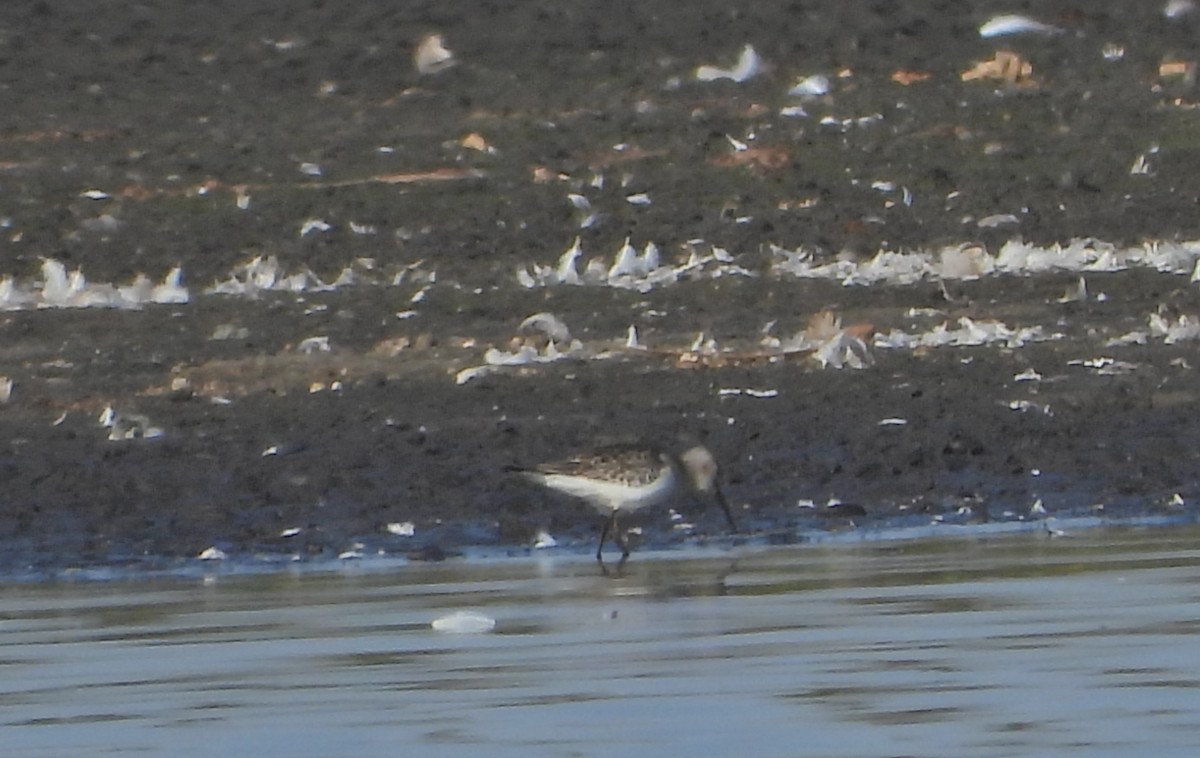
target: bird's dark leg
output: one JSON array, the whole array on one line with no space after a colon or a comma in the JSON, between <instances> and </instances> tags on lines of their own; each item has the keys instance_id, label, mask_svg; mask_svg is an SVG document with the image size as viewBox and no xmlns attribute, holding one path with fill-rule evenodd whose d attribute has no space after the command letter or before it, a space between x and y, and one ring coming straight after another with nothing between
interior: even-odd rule
<instances>
[{"instance_id":1,"label":"bird's dark leg","mask_svg":"<svg viewBox=\"0 0 1200 758\"><path fill-rule=\"evenodd\" d=\"M618 544L621 544L615 534L617 516L617 512L615 509L610 517L606 522L602 530L596 555L597 561L602 561L602 552L604 544L610 532L614 532L614 539L618 540Z\"/></svg>"},{"instance_id":2,"label":"bird's dark leg","mask_svg":"<svg viewBox=\"0 0 1200 758\"><path fill-rule=\"evenodd\" d=\"M617 526L616 515L614 511L613 520L613 534L614 540L621 550L622 554L621 562L623 563L629 557L630 553L627 541L624 535Z\"/></svg>"}]
</instances>

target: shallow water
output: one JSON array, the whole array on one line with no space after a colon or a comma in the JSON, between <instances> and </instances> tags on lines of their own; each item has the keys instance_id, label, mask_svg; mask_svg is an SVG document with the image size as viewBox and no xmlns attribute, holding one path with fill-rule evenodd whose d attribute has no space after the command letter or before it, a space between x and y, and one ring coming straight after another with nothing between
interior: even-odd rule
<instances>
[{"instance_id":1,"label":"shallow water","mask_svg":"<svg viewBox=\"0 0 1200 758\"><path fill-rule=\"evenodd\" d=\"M1193 754L1200 745L1200 528L1092 529L1058 539L1039 534L787 547L702 556L640 554L609 577L581 557L475 562L437 566L355 564L335 572L8 585L0 601L0 723L6 755L494 755L1079 755ZM491 633L448 634L432 630L431 622L463 609L496 619Z\"/></svg>"}]
</instances>

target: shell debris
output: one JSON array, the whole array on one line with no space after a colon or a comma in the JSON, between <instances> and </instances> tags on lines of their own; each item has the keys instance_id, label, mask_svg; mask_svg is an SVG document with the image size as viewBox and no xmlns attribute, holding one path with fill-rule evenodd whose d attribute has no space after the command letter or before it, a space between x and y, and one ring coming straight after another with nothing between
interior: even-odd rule
<instances>
[{"instance_id":1,"label":"shell debris","mask_svg":"<svg viewBox=\"0 0 1200 758\"><path fill-rule=\"evenodd\" d=\"M727 79L737 83L742 83L756 76L762 70L762 62L757 53L751 44L745 44L734 67L729 69L725 69L710 65L703 65L698 67L695 72L695 77L698 81L707 82Z\"/></svg>"},{"instance_id":2,"label":"shell debris","mask_svg":"<svg viewBox=\"0 0 1200 758\"><path fill-rule=\"evenodd\" d=\"M414 66L420 75L429 75L439 73L457 64L454 54L445 46L444 37L439 33L430 33L423 36L419 41L413 53Z\"/></svg>"}]
</instances>

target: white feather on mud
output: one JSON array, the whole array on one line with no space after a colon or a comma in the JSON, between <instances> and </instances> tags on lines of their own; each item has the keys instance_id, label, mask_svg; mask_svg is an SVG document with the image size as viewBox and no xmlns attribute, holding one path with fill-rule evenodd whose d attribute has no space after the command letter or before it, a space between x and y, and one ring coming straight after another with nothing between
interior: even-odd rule
<instances>
[{"instance_id":1,"label":"white feather on mud","mask_svg":"<svg viewBox=\"0 0 1200 758\"><path fill-rule=\"evenodd\" d=\"M439 73L455 65L457 61L452 53L445 45L443 35L436 33L428 33L421 38L414 50L413 57L414 66L420 75L429 75Z\"/></svg>"},{"instance_id":2,"label":"white feather on mud","mask_svg":"<svg viewBox=\"0 0 1200 758\"><path fill-rule=\"evenodd\" d=\"M725 69L711 65L700 65L695 72L695 77L698 81L707 82L722 80L730 80L737 83L742 83L756 76L762 70L762 62L752 45L747 44L743 47L737 62L733 68Z\"/></svg>"},{"instance_id":3,"label":"white feather on mud","mask_svg":"<svg viewBox=\"0 0 1200 758\"><path fill-rule=\"evenodd\" d=\"M1006 14L993 17L979 27L979 35L984 39L1005 36L1025 34L1054 35L1062 33L1063 29L1033 19L1025 16L1013 14Z\"/></svg>"}]
</instances>

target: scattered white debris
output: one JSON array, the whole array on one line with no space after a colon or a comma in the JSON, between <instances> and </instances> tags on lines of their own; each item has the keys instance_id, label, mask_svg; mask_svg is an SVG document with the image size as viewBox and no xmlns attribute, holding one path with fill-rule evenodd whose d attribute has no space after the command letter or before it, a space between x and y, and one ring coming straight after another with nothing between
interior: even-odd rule
<instances>
[{"instance_id":1,"label":"scattered white debris","mask_svg":"<svg viewBox=\"0 0 1200 758\"><path fill-rule=\"evenodd\" d=\"M600 258L593 258L587 262L582 275L578 271L578 262L583 253L577 237L553 267L535 264L517 269L517 281L526 288L548 287L561 284L592 286L603 286L647 292L658 286L673 284L683 278L717 278L728 275L753 276L753 273L735 264L733 256L719 247L712 246L708 255L701 255L694 245L689 244L690 253L687 262L676 265L664 265L657 245L652 241L645 244L639 254L627 237L609 264Z\"/></svg>"},{"instance_id":2,"label":"scattered white debris","mask_svg":"<svg viewBox=\"0 0 1200 758\"><path fill-rule=\"evenodd\" d=\"M236 324L231 323L221 324L216 326L209 338L211 341L242 340L248 338L250 333L249 329L245 327L240 327Z\"/></svg>"},{"instance_id":3,"label":"scattered white debris","mask_svg":"<svg viewBox=\"0 0 1200 758\"><path fill-rule=\"evenodd\" d=\"M1116 360L1110 357L1100 357L1091 359L1076 359L1068 361L1067 365L1094 369L1098 375L1113 376L1127 374L1137 370L1137 364Z\"/></svg>"},{"instance_id":4,"label":"scattered white debris","mask_svg":"<svg viewBox=\"0 0 1200 758\"><path fill-rule=\"evenodd\" d=\"M310 162L302 162L299 167L300 172L308 176L321 177L323 172L319 164Z\"/></svg>"},{"instance_id":5,"label":"scattered white debris","mask_svg":"<svg viewBox=\"0 0 1200 758\"><path fill-rule=\"evenodd\" d=\"M315 352L331 352L330 339L328 336L314 336L302 340L297 346L297 351L306 355L310 355Z\"/></svg>"},{"instance_id":6,"label":"scattered white debris","mask_svg":"<svg viewBox=\"0 0 1200 758\"><path fill-rule=\"evenodd\" d=\"M312 218L305 221L302 225L299 234L300 238L306 236L313 231L326 232L330 231L333 227L328 223L321 219Z\"/></svg>"},{"instance_id":7,"label":"scattered white debris","mask_svg":"<svg viewBox=\"0 0 1200 758\"><path fill-rule=\"evenodd\" d=\"M233 267L226 279L218 281L205 290L205 294L240 295L253 297L264 291L273 291L298 293L309 291L332 291L344 286L361 284L398 286L407 282L428 286L436 281L436 271L423 270L421 261L398 268L378 271L372 258L358 258L344 268L334 281L327 283L306 267L291 273L286 273L275 255L257 257Z\"/></svg>"},{"instance_id":8,"label":"scattered white debris","mask_svg":"<svg viewBox=\"0 0 1200 758\"><path fill-rule=\"evenodd\" d=\"M486 366L479 366L466 368L461 370L455 374L455 383L458 385L463 385L473 380L490 374L494 372L494 367Z\"/></svg>"},{"instance_id":9,"label":"scattered white debris","mask_svg":"<svg viewBox=\"0 0 1200 758\"><path fill-rule=\"evenodd\" d=\"M491 346L484 353L484 365L466 368L456 373L455 380L456 384L461 385L480 377L493 373L501 368L554 362L560 360L582 357L585 352L584 344L577 339L568 341L563 347L548 334L544 344L533 344L527 341L512 350L505 351ZM534 328L538 330L549 330L559 334L565 334L569 340L569 331L563 323L552 314L543 313L532 316L523 323L524 328L533 319Z\"/></svg>"},{"instance_id":10,"label":"scattered white debris","mask_svg":"<svg viewBox=\"0 0 1200 758\"><path fill-rule=\"evenodd\" d=\"M1080 277L1077 283L1068 288L1060 298L1056 302L1063 304L1075 302L1085 302L1088 298L1086 281L1084 277Z\"/></svg>"},{"instance_id":11,"label":"scattered white debris","mask_svg":"<svg viewBox=\"0 0 1200 758\"><path fill-rule=\"evenodd\" d=\"M828 94L831 89L831 83L828 77L823 75L818 74L809 76L801 80L788 91L789 95L793 96L816 97Z\"/></svg>"},{"instance_id":12,"label":"scattered white debris","mask_svg":"<svg viewBox=\"0 0 1200 758\"><path fill-rule=\"evenodd\" d=\"M554 314L547 312L539 312L528 317L522 321L518 328L518 332L540 332L550 340L557 343L569 343L571 339L570 330L562 320Z\"/></svg>"},{"instance_id":13,"label":"scattered white debris","mask_svg":"<svg viewBox=\"0 0 1200 758\"><path fill-rule=\"evenodd\" d=\"M1037 498L1031 506L1029 510L1029 516L1040 517L1048 515L1048 513L1044 506L1041 498Z\"/></svg>"},{"instance_id":14,"label":"scattered white debris","mask_svg":"<svg viewBox=\"0 0 1200 758\"><path fill-rule=\"evenodd\" d=\"M908 424L907 419L901 418L884 418L878 422L877 426L904 426Z\"/></svg>"},{"instance_id":15,"label":"scattered white debris","mask_svg":"<svg viewBox=\"0 0 1200 758\"><path fill-rule=\"evenodd\" d=\"M549 532L544 529L539 529L532 545L533 549L546 549L556 547L558 543L554 537Z\"/></svg>"},{"instance_id":16,"label":"scattered white debris","mask_svg":"<svg viewBox=\"0 0 1200 758\"><path fill-rule=\"evenodd\" d=\"M492 632L496 625L495 619L475 612L465 611L458 611L434 620L431 625L433 630L444 633L463 634L478 634Z\"/></svg>"},{"instance_id":17,"label":"scattered white debris","mask_svg":"<svg viewBox=\"0 0 1200 758\"><path fill-rule=\"evenodd\" d=\"M862 369L874 365L874 361L865 342L862 338L845 331L841 331L821 345L817 350L814 356L822 368L832 367L838 369L846 367L856 369Z\"/></svg>"},{"instance_id":18,"label":"scattered white debris","mask_svg":"<svg viewBox=\"0 0 1200 758\"><path fill-rule=\"evenodd\" d=\"M638 349L641 347L638 340L638 333L636 328L634 325L630 325L628 329L625 343L625 347L629 349Z\"/></svg>"},{"instance_id":19,"label":"scattered white debris","mask_svg":"<svg viewBox=\"0 0 1200 758\"><path fill-rule=\"evenodd\" d=\"M1061 28L1043 23L1021 15L1010 14L997 16L982 24L978 32L982 38L992 38L996 37L1023 34L1034 34L1051 35L1061 33Z\"/></svg>"},{"instance_id":20,"label":"scattered white debris","mask_svg":"<svg viewBox=\"0 0 1200 758\"><path fill-rule=\"evenodd\" d=\"M361 559L366 556L363 550L365 546L360 543L355 543L349 548L338 554L337 558L344 561Z\"/></svg>"},{"instance_id":21,"label":"scattered white debris","mask_svg":"<svg viewBox=\"0 0 1200 758\"><path fill-rule=\"evenodd\" d=\"M410 537L415 535L415 524L411 521L405 522L391 522L386 525L386 531L390 534L397 536Z\"/></svg>"},{"instance_id":22,"label":"scattered white debris","mask_svg":"<svg viewBox=\"0 0 1200 758\"><path fill-rule=\"evenodd\" d=\"M1133 176L1151 176L1155 173L1150 162L1150 155L1154 154L1158 152L1158 148L1156 147L1148 151L1139 154L1130 168L1129 174Z\"/></svg>"},{"instance_id":23,"label":"scattered white debris","mask_svg":"<svg viewBox=\"0 0 1200 758\"><path fill-rule=\"evenodd\" d=\"M290 527L282 530L279 535L282 538L288 538L296 536L302 533L303 529L299 527Z\"/></svg>"},{"instance_id":24,"label":"scattered white debris","mask_svg":"<svg viewBox=\"0 0 1200 758\"><path fill-rule=\"evenodd\" d=\"M999 342L1009 348L1020 347L1027 343L1062 339L1063 335L1056 333L1047 334L1041 326L1013 329L999 321L976 321L962 316L958 321L958 328L954 329L946 322L925 333L910 334L897 330L875 336L874 346L880 348L900 348L980 346Z\"/></svg>"},{"instance_id":25,"label":"scattered white debris","mask_svg":"<svg viewBox=\"0 0 1200 758\"><path fill-rule=\"evenodd\" d=\"M145 304L183 304L189 301L189 291L181 285L182 271L177 267L168 272L160 284L155 284L143 274L138 274L130 285L120 286L104 283L89 283L79 268L68 273L64 265L53 259L43 259L41 270L43 280L39 282L21 283L8 276L0 277L0 310L17 310L33 308L85 308L89 307L122 308L138 308Z\"/></svg>"},{"instance_id":26,"label":"scattered white debris","mask_svg":"<svg viewBox=\"0 0 1200 758\"><path fill-rule=\"evenodd\" d=\"M1042 381L1043 376L1034 369L1030 368L1013 376L1013 382L1038 381Z\"/></svg>"},{"instance_id":27,"label":"scattered white debris","mask_svg":"<svg viewBox=\"0 0 1200 758\"><path fill-rule=\"evenodd\" d=\"M742 396L763 399L775 398L779 396L779 391L776 389L761 390L749 388L722 388L718 390L718 397Z\"/></svg>"},{"instance_id":28,"label":"scattered white debris","mask_svg":"<svg viewBox=\"0 0 1200 758\"><path fill-rule=\"evenodd\" d=\"M1005 226L1013 226L1021 224L1019 218L1012 214L993 214L977 220L975 225L979 228L999 228Z\"/></svg>"},{"instance_id":29,"label":"scattered white debris","mask_svg":"<svg viewBox=\"0 0 1200 758\"><path fill-rule=\"evenodd\" d=\"M119 413L111 406L107 406L97 420L102 427L109 428L110 432L108 437L108 441L121 441L141 439L154 439L163 436L164 432L162 428L153 426L147 416L140 414Z\"/></svg>"},{"instance_id":30,"label":"scattered white debris","mask_svg":"<svg viewBox=\"0 0 1200 758\"><path fill-rule=\"evenodd\" d=\"M695 78L700 81L709 82L724 79L728 79L738 83L745 82L759 73L761 68L761 60L751 44L746 44L742 50L736 65L731 69L724 69L710 65L702 65L695 70Z\"/></svg>"},{"instance_id":31,"label":"scattered white debris","mask_svg":"<svg viewBox=\"0 0 1200 758\"><path fill-rule=\"evenodd\" d=\"M109 199L112 196L107 193L97 189L91 189L81 193L82 197L95 200Z\"/></svg>"},{"instance_id":32,"label":"scattered white debris","mask_svg":"<svg viewBox=\"0 0 1200 758\"><path fill-rule=\"evenodd\" d=\"M1192 341L1200 339L1200 319L1186 314L1182 314L1172 321L1159 313L1153 313L1148 316L1150 335L1163 339L1164 343L1168 345L1186 341Z\"/></svg>"},{"instance_id":33,"label":"scattered white debris","mask_svg":"<svg viewBox=\"0 0 1200 758\"><path fill-rule=\"evenodd\" d=\"M197 560L208 561L218 561L227 559L227 554L219 548L214 546L210 546L202 551L197 555Z\"/></svg>"},{"instance_id":34,"label":"scattered white debris","mask_svg":"<svg viewBox=\"0 0 1200 758\"><path fill-rule=\"evenodd\" d=\"M1102 344L1105 347L1119 347L1133 345L1143 345L1147 344L1150 336L1148 332L1139 330L1135 330L1126 334L1111 339Z\"/></svg>"},{"instance_id":35,"label":"scattered white debris","mask_svg":"<svg viewBox=\"0 0 1200 758\"><path fill-rule=\"evenodd\" d=\"M1012 410L1023 412L1033 412L1048 416L1054 415L1049 405L1044 405L1023 399L1021 400L1014 400L1007 403L1007 407Z\"/></svg>"},{"instance_id":36,"label":"scattered white debris","mask_svg":"<svg viewBox=\"0 0 1200 758\"><path fill-rule=\"evenodd\" d=\"M414 65L419 74L424 75L436 74L455 65L456 61L452 52L445 47L443 35L436 33L429 33L420 39L414 51L413 57Z\"/></svg>"},{"instance_id":37,"label":"scattered white debris","mask_svg":"<svg viewBox=\"0 0 1200 758\"><path fill-rule=\"evenodd\" d=\"M1195 3L1191 0L1168 0L1163 9L1163 13L1164 17L1173 20L1181 18L1190 14L1195 10Z\"/></svg>"},{"instance_id":38,"label":"scattered white debris","mask_svg":"<svg viewBox=\"0 0 1200 758\"><path fill-rule=\"evenodd\" d=\"M632 205L643 206L647 206L652 204L652 201L648 193L642 192L626 196L626 202Z\"/></svg>"}]
</instances>

